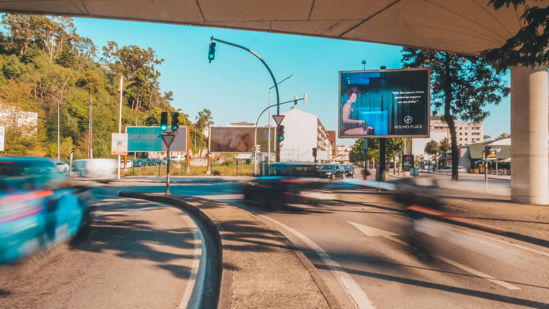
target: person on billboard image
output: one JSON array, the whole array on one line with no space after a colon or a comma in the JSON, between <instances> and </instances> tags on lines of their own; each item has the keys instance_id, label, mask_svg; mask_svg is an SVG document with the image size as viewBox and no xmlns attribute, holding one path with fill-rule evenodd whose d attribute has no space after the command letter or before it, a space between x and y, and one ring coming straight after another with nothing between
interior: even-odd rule
<instances>
[{"instance_id":1,"label":"person on billboard image","mask_svg":"<svg viewBox=\"0 0 549 309\"><path fill-rule=\"evenodd\" d=\"M354 105L356 103L358 95L360 94L360 90L355 86L352 86L347 89L345 94L347 98L346 102L342 108L342 130L345 135L375 135L374 128L368 125L366 121L359 119L359 114Z\"/></svg>"}]
</instances>

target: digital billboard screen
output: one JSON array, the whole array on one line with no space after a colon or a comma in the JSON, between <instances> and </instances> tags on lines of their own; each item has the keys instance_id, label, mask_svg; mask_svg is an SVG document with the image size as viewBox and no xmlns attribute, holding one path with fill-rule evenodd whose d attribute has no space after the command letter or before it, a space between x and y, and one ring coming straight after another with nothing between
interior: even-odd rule
<instances>
[{"instance_id":1,"label":"digital billboard screen","mask_svg":"<svg viewBox=\"0 0 549 309\"><path fill-rule=\"evenodd\" d=\"M255 152L254 139L256 131L255 132L255 127L214 127L210 127L210 152L231 153L250 153ZM267 152L269 147L269 131L267 127L257 127L257 146L258 144L261 152ZM270 133L271 151L274 152L275 143L275 128L271 127Z\"/></svg>"},{"instance_id":2,"label":"digital billboard screen","mask_svg":"<svg viewBox=\"0 0 549 309\"><path fill-rule=\"evenodd\" d=\"M403 69L399 70L347 71L339 72L339 138L384 137L429 137L430 89L429 79L430 75L429 69Z\"/></svg>"}]
</instances>

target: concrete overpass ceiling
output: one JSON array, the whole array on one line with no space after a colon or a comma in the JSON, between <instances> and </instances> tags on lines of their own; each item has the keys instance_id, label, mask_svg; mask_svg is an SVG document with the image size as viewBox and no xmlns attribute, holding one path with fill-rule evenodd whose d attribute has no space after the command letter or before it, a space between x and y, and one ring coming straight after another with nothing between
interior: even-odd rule
<instances>
[{"instance_id":1,"label":"concrete overpass ceiling","mask_svg":"<svg viewBox=\"0 0 549 309\"><path fill-rule=\"evenodd\" d=\"M51 14L161 22L189 25L223 27L249 30L296 34L399 45L439 49L471 54L477 54L483 50L500 46L510 37L517 32L520 26L520 16L525 8L521 7L517 11L512 7L495 10L487 5L489 0L287 0L104 0L0 0L0 10L16 12ZM526 1L539 6L549 5L549 0L535 1Z\"/></svg>"}]
</instances>

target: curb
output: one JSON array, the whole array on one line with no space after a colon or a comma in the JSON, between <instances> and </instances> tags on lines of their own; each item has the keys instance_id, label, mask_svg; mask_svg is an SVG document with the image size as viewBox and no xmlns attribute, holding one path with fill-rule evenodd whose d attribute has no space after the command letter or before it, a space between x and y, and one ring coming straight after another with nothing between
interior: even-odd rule
<instances>
[{"instance_id":1,"label":"curb","mask_svg":"<svg viewBox=\"0 0 549 309\"><path fill-rule=\"evenodd\" d=\"M217 228L213 221L200 210L180 200L165 196L134 192L120 192L118 196L125 197L143 199L171 205L187 212L195 222L202 232L203 238L203 254L200 263L199 270L193 291L187 308L217 308L220 298L220 294L222 282L223 256L221 238Z\"/></svg>"}]
</instances>

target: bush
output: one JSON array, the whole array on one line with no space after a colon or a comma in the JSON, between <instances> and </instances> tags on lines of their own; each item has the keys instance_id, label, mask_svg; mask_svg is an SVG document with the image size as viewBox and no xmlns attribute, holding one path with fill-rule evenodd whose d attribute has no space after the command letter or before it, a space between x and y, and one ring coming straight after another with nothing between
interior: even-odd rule
<instances>
[{"instance_id":1,"label":"bush","mask_svg":"<svg viewBox=\"0 0 549 309\"><path fill-rule=\"evenodd\" d=\"M215 170L211 173L215 176L220 176L221 174L222 173L218 170Z\"/></svg>"}]
</instances>

